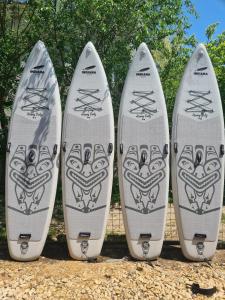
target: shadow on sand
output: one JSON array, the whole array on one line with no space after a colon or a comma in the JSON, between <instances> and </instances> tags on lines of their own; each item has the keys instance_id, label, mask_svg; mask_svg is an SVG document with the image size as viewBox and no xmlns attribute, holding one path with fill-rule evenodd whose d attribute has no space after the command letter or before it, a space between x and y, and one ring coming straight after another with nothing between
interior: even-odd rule
<instances>
[{"instance_id":1,"label":"shadow on sand","mask_svg":"<svg viewBox=\"0 0 225 300\"><path fill-rule=\"evenodd\" d=\"M99 262L104 261L111 260L118 260L126 258L128 260L136 261L130 257L129 250L125 239L114 240L110 239L104 242L102 250L101 255L98 259ZM58 260L74 260L70 257L65 237L65 235L59 235L57 242L47 238L41 257L45 259ZM189 262L184 257L182 253L178 242L167 241L164 242L162 251L160 257L161 259L174 261ZM1 250L0 253L0 260L12 260L10 258L6 241L2 241L0 245Z\"/></svg>"}]
</instances>

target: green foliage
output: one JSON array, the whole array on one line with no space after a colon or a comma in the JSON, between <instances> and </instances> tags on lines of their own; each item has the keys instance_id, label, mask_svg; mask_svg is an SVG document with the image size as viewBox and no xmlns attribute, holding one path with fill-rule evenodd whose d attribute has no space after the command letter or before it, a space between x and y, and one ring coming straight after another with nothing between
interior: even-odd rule
<instances>
[{"instance_id":1,"label":"green foliage","mask_svg":"<svg viewBox=\"0 0 225 300\"><path fill-rule=\"evenodd\" d=\"M225 71L225 31L214 39L213 38L213 29L212 29L211 34L208 35L208 39L209 39L207 44L206 47L214 68L218 83L221 97L224 115L225 117L225 75L224 77ZM225 204L225 194L224 197L223 203ZM215 30L214 24L212 24L212 27ZM210 26L207 28L210 28L211 24Z\"/></svg>"},{"instance_id":2,"label":"green foliage","mask_svg":"<svg viewBox=\"0 0 225 300\"><path fill-rule=\"evenodd\" d=\"M218 82L219 87L222 101L223 108L224 114L225 112L225 75L224 77L225 71L225 30L223 33L219 35L214 39L209 40L208 44L205 46L207 46L207 50L212 61Z\"/></svg>"},{"instance_id":3,"label":"green foliage","mask_svg":"<svg viewBox=\"0 0 225 300\"><path fill-rule=\"evenodd\" d=\"M206 36L209 42L212 38L212 37L214 34L217 28L219 23L217 22L218 23L214 23L208 26L205 32Z\"/></svg>"},{"instance_id":4,"label":"green foliage","mask_svg":"<svg viewBox=\"0 0 225 300\"><path fill-rule=\"evenodd\" d=\"M221 221L224 225L225 223L225 214L223 212L222 215Z\"/></svg>"},{"instance_id":5,"label":"green foliage","mask_svg":"<svg viewBox=\"0 0 225 300\"><path fill-rule=\"evenodd\" d=\"M156 59L164 83L165 93L168 99L169 108L172 107L177 86L175 82L178 78L189 53L189 48L184 47L193 44L193 39L185 39L185 30L190 26L184 14L184 7L188 8L191 13L195 13L191 0L147 0L143 1L135 0L118 1L114 0L57 0L53 1L47 0L31 0L26 6L17 3L7 4L6 0L0 3L0 95L0 110L2 126L7 128L7 114L3 111L11 107L18 79L22 70L20 62L25 60L32 47L38 39L43 40L48 48L55 67L61 91L62 101L64 103L73 72L79 56L85 44L90 40L94 43L102 59L107 75L112 94L115 117L117 119L121 92L130 61L134 51L143 40L147 43ZM163 62L162 56L166 57ZM182 59L176 60L177 56Z\"/></svg>"},{"instance_id":6,"label":"green foliage","mask_svg":"<svg viewBox=\"0 0 225 300\"><path fill-rule=\"evenodd\" d=\"M135 0L119 1L105 0L79 1L63 0L59 2L57 12L57 19L62 21L56 23L54 27L57 39L58 59L60 60L55 65L61 88L63 101L66 95L66 88L69 84L73 71L83 47L90 39L94 43L102 59L108 78L113 100L113 104L116 121L117 118L121 93L126 74L134 51L143 40L147 43L154 55L154 51L161 52L162 55L168 55L165 46L165 39L169 40L171 47L171 51L165 64L160 68L160 72L164 79L164 84L166 95L168 90L169 94L168 103L174 102L175 93L171 91L171 82L166 83L168 77L173 78L167 74L173 73L177 79L183 67L177 68L183 60L177 62L176 67L174 63L177 55L186 57L190 50L184 49L186 45L190 45L191 41L185 38L185 31L189 26L187 19L183 12L183 5L188 6L192 12L193 8L190 1L175 0L139 1ZM48 41L49 50L53 53L55 45L51 45ZM173 79L172 86L176 86Z\"/></svg>"},{"instance_id":7,"label":"green foliage","mask_svg":"<svg viewBox=\"0 0 225 300\"><path fill-rule=\"evenodd\" d=\"M186 38L182 35L174 37L172 42L167 38L163 40L164 45L161 49L153 50L153 55L155 60L158 64L160 73L161 80L167 104L167 109L169 121L170 128L171 128L172 116L176 93L178 89L182 75L183 75L184 69L190 56L191 50L196 44L196 40L193 36Z\"/></svg>"}]
</instances>

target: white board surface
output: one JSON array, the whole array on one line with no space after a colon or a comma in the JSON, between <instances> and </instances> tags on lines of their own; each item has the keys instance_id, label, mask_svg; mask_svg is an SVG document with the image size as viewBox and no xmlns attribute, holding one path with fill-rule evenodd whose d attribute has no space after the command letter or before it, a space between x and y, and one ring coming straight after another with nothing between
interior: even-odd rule
<instances>
[{"instance_id":1,"label":"white board surface","mask_svg":"<svg viewBox=\"0 0 225 300\"><path fill-rule=\"evenodd\" d=\"M179 235L183 252L188 259L195 260L203 260L205 256L210 259L214 254L216 249L222 205L224 174L224 157L223 153L224 143L224 129L222 108L220 96L214 70L204 45L200 44L194 52L185 70L177 96L173 116L172 151L173 183L174 202Z\"/></svg>"},{"instance_id":2,"label":"white board surface","mask_svg":"<svg viewBox=\"0 0 225 300\"><path fill-rule=\"evenodd\" d=\"M84 260L95 257L99 255L102 247L110 204L113 173L114 137L114 128L113 113L110 93L104 69L95 47L90 41L85 47L79 59L71 84L66 104L64 116L62 143L62 173L63 191L64 213L68 245L70 254L73 258Z\"/></svg>"},{"instance_id":3,"label":"white board surface","mask_svg":"<svg viewBox=\"0 0 225 300\"><path fill-rule=\"evenodd\" d=\"M120 185L120 193L122 206L127 239L130 252L133 257L140 259L154 259L160 254L164 235L165 220L168 197L169 169L168 161L169 153L169 135L167 115L165 101L158 73L152 57L145 43L141 43L134 57L127 76L122 95L120 109L118 129L118 170Z\"/></svg>"},{"instance_id":4,"label":"white board surface","mask_svg":"<svg viewBox=\"0 0 225 300\"><path fill-rule=\"evenodd\" d=\"M6 216L7 234L9 250L11 257L17 260L32 260L38 258L41 254L48 231L54 203L57 184L61 130L61 113L59 89L53 66L47 51L43 43L40 40L34 47L28 59L21 79L19 84L14 102L11 118L8 137L6 168Z\"/></svg>"}]
</instances>

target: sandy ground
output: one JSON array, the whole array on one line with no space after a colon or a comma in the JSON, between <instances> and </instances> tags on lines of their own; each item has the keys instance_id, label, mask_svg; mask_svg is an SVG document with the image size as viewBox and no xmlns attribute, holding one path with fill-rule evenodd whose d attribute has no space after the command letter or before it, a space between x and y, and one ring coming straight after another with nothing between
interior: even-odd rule
<instances>
[{"instance_id":1,"label":"sandy ground","mask_svg":"<svg viewBox=\"0 0 225 300\"><path fill-rule=\"evenodd\" d=\"M217 292L210 299L225 299L225 250L218 250L215 256L211 267L204 263L197 263L189 262L183 257L179 246L165 244L161 256L158 260L151 263L134 261L129 258L127 246L125 242L105 242L103 247L102 256L98 257L97 263L92 263L75 261L69 258L66 243L54 242L47 242L41 258L37 261L24 263L11 261L5 244L1 245L0 266L0 299L74 299L78 300L101 299L197 299L208 299L206 296L198 295L193 295L190 287L192 283L199 283L202 288L217 287Z\"/></svg>"}]
</instances>

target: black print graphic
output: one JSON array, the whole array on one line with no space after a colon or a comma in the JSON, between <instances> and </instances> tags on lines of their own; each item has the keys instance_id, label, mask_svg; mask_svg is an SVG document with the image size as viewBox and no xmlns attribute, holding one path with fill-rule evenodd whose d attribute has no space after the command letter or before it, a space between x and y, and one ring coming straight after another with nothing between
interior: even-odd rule
<instances>
[{"instance_id":1,"label":"black print graphic","mask_svg":"<svg viewBox=\"0 0 225 300\"><path fill-rule=\"evenodd\" d=\"M48 97L45 96L47 89L45 88L28 88L30 87L26 88L26 96L23 98L24 104L21 108L22 112L23 111L28 113L26 114L34 119L36 119L37 117L41 117L43 114L44 110L49 110L48 101Z\"/></svg>"},{"instance_id":2,"label":"black print graphic","mask_svg":"<svg viewBox=\"0 0 225 300\"><path fill-rule=\"evenodd\" d=\"M166 165L162 153L157 145L153 145L149 147L146 145L141 145L139 150L137 145L131 145L128 150L123 164L124 170L124 176L126 180L130 183L130 190L134 200L133 206L125 206L128 208L136 211L143 214L147 214L165 207L157 207L157 199L160 189L160 183L165 177L165 173L164 169Z\"/></svg>"},{"instance_id":3,"label":"black print graphic","mask_svg":"<svg viewBox=\"0 0 225 300\"><path fill-rule=\"evenodd\" d=\"M108 90L106 90L103 99L102 99L98 97L97 96L100 91L99 89L78 89L78 91L80 95L81 96L75 99L76 105L74 108L74 112L75 111L81 112L81 116L85 117L86 119L90 119L96 117L96 113L102 111L102 105L104 101L108 95Z\"/></svg>"},{"instance_id":4,"label":"black print graphic","mask_svg":"<svg viewBox=\"0 0 225 300\"><path fill-rule=\"evenodd\" d=\"M149 73L150 67L144 67L146 68L142 68L136 72L136 76L144 77L149 76L150 76L150 71Z\"/></svg>"},{"instance_id":5,"label":"black print graphic","mask_svg":"<svg viewBox=\"0 0 225 300\"><path fill-rule=\"evenodd\" d=\"M149 96L152 96L154 93L154 91L133 91L132 93L135 98L130 101L130 104L133 106L129 110L130 113L135 115L137 119L138 118L139 118L143 120L150 119L153 115L157 113L157 110L155 106L156 100L152 99L153 98Z\"/></svg>"},{"instance_id":6,"label":"black print graphic","mask_svg":"<svg viewBox=\"0 0 225 300\"><path fill-rule=\"evenodd\" d=\"M193 116L200 120L206 119L208 116L210 114L214 112L214 111L212 107L211 108L212 100L207 97L210 95L210 91L196 91L190 90L188 93L191 98L186 101L189 105L189 107L184 110L188 113L191 113L192 115Z\"/></svg>"},{"instance_id":7,"label":"black print graphic","mask_svg":"<svg viewBox=\"0 0 225 300\"><path fill-rule=\"evenodd\" d=\"M207 67L203 67L196 69L194 72L195 75L199 75L203 76L204 75L208 75L207 71Z\"/></svg>"},{"instance_id":8,"label":"black print graphic","mask_svg":"<svg viewBox=\"0 0 225 300\"><path fill-rule=\"evenodd\" d=\"M102 206L98 206L98 199L102 189L102 182L107 178L108 174L107 168L109 164L106 154L104 150L103 145L97 144L94 145L90 144L84 144L83 149L80 144L74 144L71 149L67 159L66 164L67 168L66 175L72 182L72 188L74 196L74 206L66 205L66 206L84 213L87 213L98 210L105 207L106 205Z\"/></svg>"},{"instance_id":9,"label":"black print graphic","mask_svg":"<svg viewBox=\"0 0 225 300\"><path fill-rule=\"evenodd\" d=\"M10 162L10 166L11 170L9 175L11 179L15 184L15 194L19 205L19 209L15 207L8 207L22 213L28 215L42 211L48 209L48 207L39 209L38 208L44 194L45 190L46 183L50 181L52 177L51 169L53 168L53 165L48 147L46 146L40 146L39 148L35 145L30 145L27 150L27 146L23 145L19 145L16 150Z\"/></svg>"},{"instance_id":10,"label":"black print graphic","mask_svg":"<svg viewBox=\"0 0 225 300\"><path fill-rule=\"evenodd\" d=\"M220 180L221 176L220 172L221 166L218 156L214 147L212 146L208 146L204 147L200 145L194 147L190 145L185 145L178 161L179 171L178 176L185 184L185 190L188 201L186 206L179 206L185 209L193 212L200 215L206 213L219 209L219 208L209 209L212 202L215 190L215 184Z\"/></svg>"},{"instance_id":11,"label":"black print graphic","mask_svg":"<svg viewBox=\"0 0 225 300\"><path fill-rule=\"evenodd\" d=\"M97 67L94 65L90 65L92 66L89 66L83 69L82 72L84 74L86 74L91 75L96 74L96 70L93 70Z\"/></svg>"},{"instance_id":12,"label":"black print graphic","mask_svg":"<svg viewBox=\"0 0 225 300\"><path fill-rule=\"evenodd\" d=\"M44 69L43 71L44 65L38 65L34 67L32 67L34 68L30 70L30 73L39 74L43 74L45 73Z\"/></svg>"}]
</instances>

